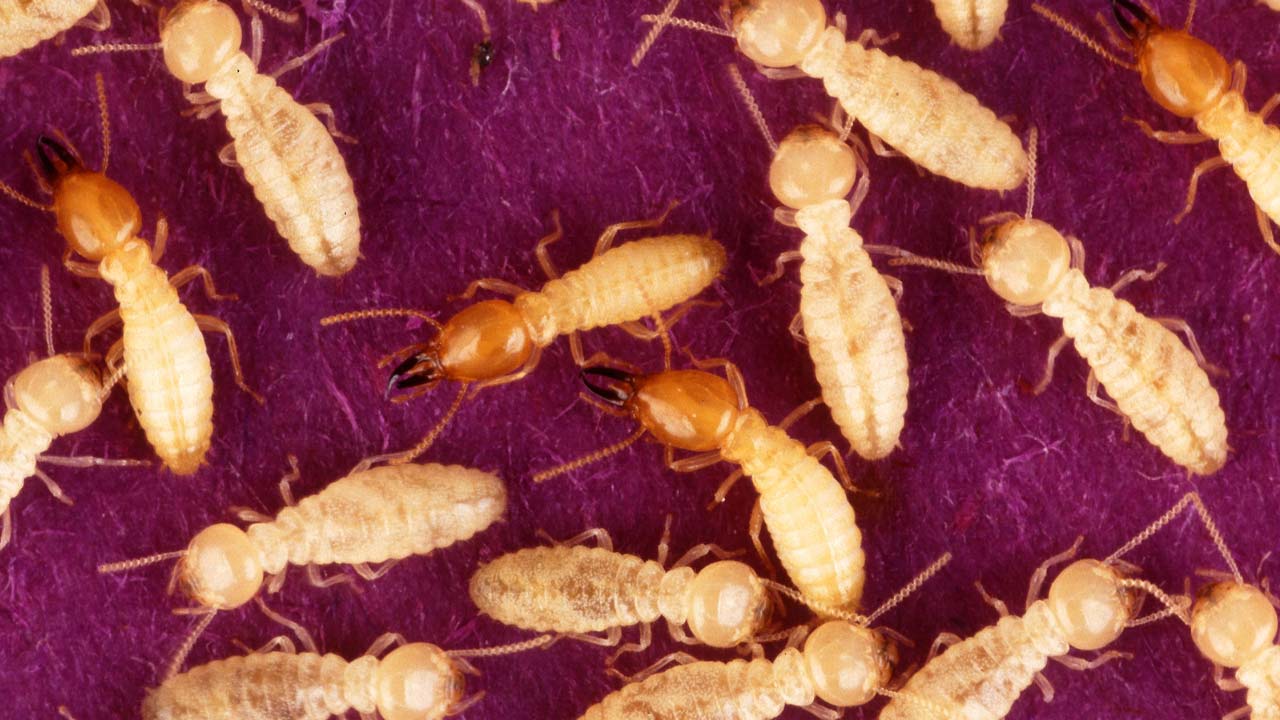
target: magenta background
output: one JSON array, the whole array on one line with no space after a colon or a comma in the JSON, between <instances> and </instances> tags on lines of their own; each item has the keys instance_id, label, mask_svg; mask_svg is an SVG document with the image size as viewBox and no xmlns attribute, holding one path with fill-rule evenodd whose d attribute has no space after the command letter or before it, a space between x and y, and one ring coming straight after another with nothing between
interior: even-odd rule
<instances>
[{"instance_id":1,"label":"magenta background","mask_svg":"<svg viewBox=\"0 0 1280 720\"><path fill-rule=\"evenodd\" d=\"M49 717L64 702L83 720L133 716L189 625L163 593L168 567L99 578L95 564L177 548L236 504L277 512L276 483L294 452L304 469L297 494L315 493L364 457L416 441L452 397L451 388L406 407L384 404L377 356L423 336L392 320L321 331L317 318L351 308L404 305L451 312L446 297L480 275L539 285L532 249L552 208L561 208L568 237L553 252L562 269L582 263L605 224L650 216L675 197L671 231L711 232L729 248L729 271L711 293L724 306L696 312L676 328L679 342L741 364L753 403L774 421L818 393L806 353L785 330L799 303L795 275L762 291L752 282L800 237L770 221L766 148L738 102L723 67L737 57L729 41L672 30L637 71L627 61L645 30L637 18L660 4L564 1L535 13L505 0L488 0L498 57L476 89L467 82L467 56L478 26L459 2L339 1L298 26L267 25L268 69L340 28L348 37L283 84L304 102L329 101L359 145L342 147L360 197L365 260L338 282L315 277L275 234L238 171L220 166L215 153L228 139L222 123L183 118L181 89L153 54L74 59L52 43L0 63L0 178L31 190L20 157L43 129L61 126L92 160L100 157L92 73L106 74L114 136L112 174L139 198L149 238L162 211L174 227L165 270L202 262L240 302L213 304L196 289L183 292L192 308L224 317L238 333L249 381L269 398L261 408L232 385L223 339L209 337L217 387L214 442L207 467L189 479L154 470L51 470L78 503L64 508L33 482L15 501L16 541L0 555L0 689L5 717ZM903 34L890 50L948 74L998 112L1042 128L1038 216L1085 241L1090 279L1107 285L1126 269L1168 261L1164 275L1125 293L1144 313L1186 317L1210 358L1233 373L1218 381L1235 452L1220 474L1194 482L1142 439L1122 443L1120 421L1086 400L1084 363L1069 350L1048 393L1032 398L1019 387L1036 378L1060 324L1048 318L1013 319L979 279L903 271L912 389L901 451L875 466L852 458L852 472L875 496L853 497L869 560L868 605L876 604L944 550L956 561L887 621L916 642L903 665L918 661L941 630L969 635L996 618L971 586L978 579L1017 609L1034 566L1084 533L1086 553L1107 554L1194 486L1202 490L1248 575L1276 545L1278 344L1280 260L1262 244L1244 186L1226 172L1209 177L1191 218L1173 227L1190 171L1211 149L1157 145L1120 119L1129 114L1168 128L1178 124L1146 98L1135 76L1108 66L1015 2L1002 41L976 56L949 45L926 0L856 4L840 0L855 32L867 26ZM703 509L727 466L681 477L665 470L651 444L541 487L530 482L532 472L626 436L631 426L582 404L566 345L558 343L532 377L468 404L429 458L495 470L510 483L509 518L476 540L409 562L359 591L312 589L297 571L271 605L312 629L323 649L353 658L388 629L453 648L517 641L527 635L476 617L464 587L477 562L536 541L538 527L561 537L604 526L622 550L652 557L665 513L676 513L673 552L703 541L743 549L753 492L744 484L714 513ZM1050 666L1059 699L1047 706L1033 688L1017 704L1011 718L1211 718L1244 702L1218 690L1181 626L1166 624L1132 631L1115 645L1136 658L1084 675ZM11 376L41 347L37 270L53 264L58 349L78 348L83 327L112 305L106 285L72 277L56 266L63 245L46 216L0 201L0 286L5 288L0 375ZM963 260L963 229L988 212L1022 208L1021 191L1002 198L918 173L905 161L875 158L871 195L854 222L867 241ZM545 652L479 662L486 698L467 718L573 717L618 686L600 671L604 650L568 642ZM1203 3L1198 33L1250 67L1249 103L1256 109L1280 83L1275 41L1280 16L1249 0ZM1198 526L1183 519L1134 556L1157 582L1175 590L1196 567L1220 567ZM92 428L55 444L52 453L152 457L120 392ZM776 135L829 106L815 82L768 83L744 67ZM280 629L248 609L219 617L191 654L194 664L236 653L233 638L258 646ZM126 2L114 2L111 31L73 30L68 45L153 38L154 19ZM606 331L590 337L589 346L656 366L658 350ZM793 430L805 442L840 436L821 410ZM681 14L712 20L710 4L689 0ZM1096 2L1062 10L1081 21L1105 4ZM1160 2L1160 9L1181 23L1183 2ZM666 631L658 628L654 659L670 649Z\"/></svg>"}]
</instances>

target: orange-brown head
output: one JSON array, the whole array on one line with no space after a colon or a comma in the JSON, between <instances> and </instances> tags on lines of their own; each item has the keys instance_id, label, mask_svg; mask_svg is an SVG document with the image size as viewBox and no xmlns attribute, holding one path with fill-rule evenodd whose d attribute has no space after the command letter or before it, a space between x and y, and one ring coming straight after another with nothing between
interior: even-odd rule
<instances>
[{"instance_id":1,"label":"orange-brown head","mask_svg":"<svg viewBox=\"0 0 1280 720\"><path fill-rule=\"evenodd\" d=\"M1181 117L1191 118L1212 107L1231 86L1231 70L1226 60L1214 47L1184 31L1165 28L1143 8L1131 0L1112 0L1113 12L1120 26L1132 42L1143 84L1153 99L1164 108Z\"/></svg>"},{"instance_id":2,"label":"orange-brown head","mask_svg":"<svg viewBox=\"0 0 1280 720\"><path fill-rule=\"evenodd\" d=\"M141 228L141 213L137 203L126 189L102 173L87 170L77 154L54 139L41 136L36 145L42 171L53 192L53 207L58 229L74 251L85 259L98 262L137 236Z\"/></svg>"},{"instance_id":3,"label":"orange-brown head","mask_svg":"<svg viewBox=\"0 0 1280 720\"><path fill-rule=\"evenodd\" d=\"M636 376L611 367L588 367L581 372L584 382L592 392L606 402L625 409L660 443L683 450L703 452L720 448L735 426L740 410L736 393L727 381L713 374L697 370L670 370L652 375Z\"/></svg>"},{"instance_id":4,"label":"orange-brown head","mask_svg":"<svg viewBox=\"0 0 1280 720\"><path fill-rule=\"evenodd\" d=\"M435 339L428 343L409 348L412 354L393 370L387 386L388 394L394 387L403 389L448 380L471 382L496 378L516 371L528 361L536 348L521 315L512 303L495 299L476 303L462 310L446 322Z\"/></svg>"}]
</instances>

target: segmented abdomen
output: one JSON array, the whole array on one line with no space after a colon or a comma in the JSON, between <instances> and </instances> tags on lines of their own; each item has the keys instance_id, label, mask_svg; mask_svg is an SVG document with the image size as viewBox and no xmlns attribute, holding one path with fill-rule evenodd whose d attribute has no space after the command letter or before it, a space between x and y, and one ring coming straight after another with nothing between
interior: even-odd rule
<instances>
[{"instance_id":1,"label":"segmented abdomen","mask_svg":"<svg viewBox=\"0 0 1280 720\"><path fill-rule=\"evenodd\" d=\"M72 27L91 12L98 0L0 0L0 59L13 56Z\"/></svg>"},{"instance_id":2,"label":"segmented abdomen","mask_svg":"<svg viewBox=\"0 0 1280 720\"><path fill-rule=\"evenodd\" d=\"M35 473L38 455L47 450L54 437L34 422L28 414L19 409L11 408L4 415L3 424L0 428L0 513L4 512L13 498L20 492L26 480Z\"/></svg>"},{"instance_id":3,"label":"segmented abdomen","mask_svg":"<svg viewBox=\"0 0 1280 720\"><path fill-rule=\"evenodd\" d=\"M996 38L1004 22L1008 6L1008 0L933 0L935 11L943 28L960 47L969 50L980 50L991 44Z\"/></svg>"},{"instance_id":4,"label":"segmented abdomen","mask_svg":"<svg viewBox=\"0 0 1280 720\"><path fill-rule=\"evenodd\" d=\"M1072 270L1044 306L1045 313L1063 319L1065 335L1074 338L1077 351L1086 359L1104 388L1136 429L1174 461L1197 474L1212 474L1226 462L1227 432L1218 396L1193 354L1170 330L1135 310L1133 306L1104 288L1090 288L1082 273Z\"/></svg>"},{"instance_id":5,"label":"segmented abdomen","mask_svg":"<svg viewBox=\"0 0 1280 720\"><path fill-rule=\"evenodd\" d=\"M638 320L669 309L695 296L713 282L725 264L724 248L708 237L689 235L668 235L641 239L612 248L558 279L550 281L538 292L521 294L514 302L533 331L535 342L540 346L549 345L557 335Z\"/></svg>"},{"instance_id":6,"label":"segmented abdomen","mask_svg":"<svg viewBox=\"0 0 1280 720\"><path fill-rule=\"evenodd\" d=\"M272 652L217 660L172 677L148 693L143 704L142 715L145 720L324 720L351 709L342 694L344 674L349 663L335 655L299 654Z\"/></svg>"},{"instance_id":7,"label":"segmented abdomen","mask_svg":"<svg viewBox=\"0 0 1280 720\"><path fill-rule=\"evenodd\" d=\"M1247 702L1251 710L1250 720L1280 720L1280 646L1272 645L1237 670L1236 677L1248 689L1246 694Z\"/></svg>"},{"instance_id":8,"label":"segmented abdomen","mask_svg":"<svg viewBox=\"0 0 1280 720\"><path fill-rule=\"evenodd\" d=\"M925 664L899 691L902 696L891 700L880 713L880 720L1001 720L1051 657L1068 653L1069 647L1058 632L1050 611L1045 601L1037 601L1028 609L1025 617L1006 616L969 638L946 649L942 654Z\"/></svg>"},{"instance_id":9,"label":"segmented abdomen","mask_svg":"<svg viewBox=\"0 0 1280 720\"><path fill-rule=\"evenodd\" d=\"M501 517L506 507L506 490L501 480L493 474L458 466L404 464L372 468L335 481L319 493L302 499L296 506L282 510L274 522L254 524L247 533L263 553L265 570L273 573L283 569L286 561L296 565L344 563L373 563L426 553L472 537Z\"/></svg>"},{"instance_id":10,"label":"segmented abdomen","mask_svg":"<svg viewBox=\"0 0 1280 720\"><path fill-rule=\"evenodd\" d=\"M1009 126L971 95L950 80L910 62L845 40L839 29L830 26L799 66L808 74L823 81L828 94L839 101L844 109L867 129L925 169L969 186L1002 191L1018 187L1025 177L1028 163L1025 151Z\"/></svg>"},{"instance_id":11,"label":"segmented abdomen","mask_svg":"<svg viewBox=\"0 0 1280 720\"><path fill-rule=\"evenodd\" d=\"M1280 129L1266 124L1260 115L1249 111L1241 94L1233 91L1226 94L1213 108L1195 119L1202 132L1218 140L1221 155L1245 182L1253 200L1273 222L1280 223Z\"/></svg>"},{"instance_id":12,"label":"segmented abdomen","mask_svg":"<svg viewBox=\"0 0 1280 720\"><path fill-rule=\"evenodd\" d=\"M639 683L632 683L610 694L583 714L581 720L768 720L781 714L787 705L807 706L814 701L814 691L799 651L790 648L782 651L774 663L760 658L752 661L736 660L727 663L698 662L676 667L654 675Z\"/></svg>"},{"instance_id":13,"label":"segmented abdomen","mask_svg":"<svg viewBox=\"0 0 1280 720\"><path fill-rule=\"evenodd\" d=\"M193 316L181 302L166 274L151 261L150 252L142 242L136 241L100 263L102 276L113 284L123 323L123 339L129 397L140 423L157 454L171 471L180 476L195 473L209 448L212 431L213 395L212 371L203 336Z\"/></svg>"},{"instance_id":14,"label":"segmented abdomen","mask_svg":"<svg viewBox=\"0 0 1280 720\"><path fill-rule=\"evenodd\" d=\"M470 580L470 595L479 610L505 624L540 632L589 633L656 620L659 616L657 594L664 570L655 562L594 547L573 546L528 548L504 555L478 569Z\"/></svg>"},{"instance_id":15,"label":"segmented abdomen","mask_svg":"<svg viewBox=\"0 0 1280 720\"><path fill-rule=\"evenodd\" d=\"M805 447L778 428L769 425L757 411L749 409L742 413L722 452L725 460L740 464L745 474L750 477L761 496L761 510L779 558L795 585L804 595L825 604L845 609L856 609L863 589L865 559L853 510L843 488L826 468L806 451Z\"/></svg>"},{"instance_id":16,"label":"segmented abdomen","mask_svg":"<svg viewBox=\"0 0 1280 720\"><path fill-rule=\"evenodd\" d=\"M351 269L359 257L360 223L354 189L344 161L326 127L306 108L300 105L270 77L258 73L247 56L239 52L205 85L209 93L218 98L234 143L237 160L267 214L294 252L321 275L340 276Z\"/></svg>"}]
</instances>

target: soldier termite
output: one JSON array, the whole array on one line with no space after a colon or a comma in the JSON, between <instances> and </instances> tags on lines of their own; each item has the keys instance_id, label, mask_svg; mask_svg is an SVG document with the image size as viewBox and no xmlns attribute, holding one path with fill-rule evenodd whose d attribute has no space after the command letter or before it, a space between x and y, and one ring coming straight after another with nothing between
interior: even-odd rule
<instances>
[{"instance_id":1,"label":"soldier termite","mask_svg":"<svg viewBox=\"0 0 1280 720\"><path fill-rule=\"evenodd\" d=\"M163 216L157 222L154 248L137 235L141 228L140 208L129 192L104 174L110 158L110 136L105 92L100 74L97 79L102 125L103 156L101 170L90 171L67 140L41 137L37 144L40 171L35 178L53 200L51 206L39 203L0 182L0 190L21 203L54 214L58 230L70 245L64 254L64 266L75 275L108 281L112 285L119 307L96 320L85 333L85 351L88 355L93 338L116 324L123 323L123 335L106 353L106 369L112 376L126 372L128 393L140 424L157 454L174 474L190 475L202 464L212 436L213 393L212 370L201 331L220 332L226 337L236 383L261 403L262 399L244 383L233 333L224 321L208 315L192 315L181 302L176 290L198 278L211 300L231 298L219 295L207 270L195 264L169 278L158 265L166 245L168 226ZM92 263L71 260L72 251Z\"/></svg>"},{"instance_id":2,"label":"soldier termite","mask_svg":"<svg viewBox=\"0 0 1280 720\"><path fill-rule=\"evenodd\" d=\"M788 705L800 706L822 720L834 720L843 714L837 709L864 705L878 694L895 697L899 694L886 688L897 652L882 631L869 627L873 621L910 595L951 559L949 554L943 556L868 617L853 615L825 622L811 632L803 627L791 633L787 646L771 662L758 655L751 661L701 662L683 652L670 654L636 676L637 680L606 697L583 714L580 720L623 720L640 716L654 720L766 720L778 717ZM678 668L657 672L671 663L682 663ZM820 705L818 699L834 707Z\"/></svg>"},{"instance_id":3,"label":"soldier termite","mask_svg":"<svg viewBox=\"0 0 1280 720\"><path fill-rule=\"evenodd\" d=\"M671 25L735 38L740 51L773 77L809 77L822 80L829 95L839 101L847 114L864 125L877 147L880 139L926 170L972 187L1002 191L1018 187L1026 176L1027 156L1011 128L971 95L947 78L864 44L877 36L869 29L855 42L847 42L841 27L829 26L821 0L726 0L732 30L671 16L680 0L669 0L661 14L641 17L654 25L632 58L632 65L638 65L664 27Z\"/></svg>"},{"instance_id":4,"label":"soldier termite","mask_svg":"<svg viewBox=\"0 0 1280 720\"><path fill-rule=\"evenodd\" d=\"M111 23L110 12L104 0L59 0L55 2L32 2L21 0L0 0L0 17L5 19L0 26L0 59L13 56L78 25L83 25L97 31L108 29Z\"/></svg>"},{"instance_id":5,"label":"soldier termite","mask_svg":"<svg viewBox=\"0 0 1280 720\"><path fill-rule=\"evenodd\" d=\"M290 60L267 76L257 72L262 44L261 20L255 15L252 19L253 42L252 57L241 51L241 24L232 8L216 0L185 0L161 13L159 45L111 44L78 48L73 54L162 48L166 66L171 74L188 86L204 83L205 94L187 94L197 104L196 114L203 119L221 110L233 140L219 157L241 168L267 214L295 253L321 276L340 276L351 269L359 257L360 221L351 177L331 135L345 137L335 127L333 109L323 102L303 106L274 82L279 76L299 66L342 36L331 37L300 57ZM250 7L267 10L270 6L254 1ZM322 115L328 118L328 129L317 118Z\"/></svg>"},{"instance_id":6,"label":"soldier termite","mask_svg":"<svg viewBox=\"0 0 1280 720\"><path fill-rule=\"evenodd\" d=\"M1008 0L933 0L936 14L943 28L961 48L973 51L982 50L996 40L1003 25L1008 7Z\"/></svg>"},{"instance_id":7,"label":"soldier termite","mask_svg":"<svg viewBox=\"0 0 1280 720\"><path fill-rule=\"evenodd\" d=\"M799 313L791 328L794 336L807 344L824 400L845 437L858 454L870 461L886 457L895 447L904 425L909 381L903 324L889 283L901 292L901 282L881 275L871 263L865 243L849 224L868 191L869 179L864 158L845 142L846 138L820 126L806 125L797 128L776 144L761 112L736 67L730 66L731 75L773 154L768 180L775 197L789 209L775 212L781 222L798 225L806 234L798 250L779 256L776 271L766 282L780 278L785 262L800 259L801 300Z\"/></svg>"},{"instance_id":8,"label":"soldier termite","mask_svg":"<svg viewBox=\"0 0 1280 720\"><path fill-rule=\"evenodd\" d=\"M0 549L7 546L12 536L12 510L10 504L28 478L36 476L55 498L69 505L71 501L52 478L36 466L39 462L72 467L108 466L146 466L148 462L133 460L111 460L92 457L66 457L43 454L56 438L80 431L96 420L112 387L105 383L97 367L87 355L54 353L51 295L48 268L43 267L41 276L45 339L48 356L30 364L7 381L4 387L6 410L0 432L0 504L3 525L0 529Z\"/></svg>"},{"instance_id":9,"label":"soldier termite","mask_svg":"<svg viewBox=\"0 0 1280 720\"><path fill-rule=\"evenodd\" d=\"M651 623L664 618L672 636L682 643L728 648L753 639L767 621L769 600L764 583L748 565L732 560L717 546L705 544L692 547L668 570L665 566L669 547L670 515L654 562L614 551L608 532L597 528L550 547L527 548L503 555L477 569L470 581L470 596L479 610L500 622L532 631L558 633L595 644L614 646L621 642L623 627L640 624L640 641L623 646L618 653L644 651L651 643ZM689 565L710 552L721 559L695 572ZM578 544L594 538L596 548Z\"/></svg>"},{"instance_id":10,"label":"soldier termite","mask_svg":"<svg viewBox=\"0 0 1280 720\"><path fill-rule=\"evenodd\" d=\"M453 404L434 428L415 446L391 461L408 462L424 453L455 414L472 383L475 391L523 379L538 365L542 351L561 335L569 335L571 352L579 367L585 363L577 332L614 325L641 339L666 338L664 322L674 322L693 305L688 301L715 281L725 263L725 249L708 236L674 235L650 237L613 247L615 237L620 231L656 227L664 222L674 203L660 217L651 220L624 222L609 226L599 237L591 260L560 278L546 248L562 237L558 214L553 214L555 230L538 242L535 255L550 280L538 291L529 291L504 280L489 278L473 281L460 298L470 299L480 288L511 296L512 300L485 300L461 310L443 324L421 310L379 309L350 312L324 318L320 325L370 318L418 317L438 333L431 342L413 344L384 358L380 366L404 358L393 371L386 388L417 388L396 401L418 397L445 380L461 384ZM659 328L650 331L636 321L652 316ZM682 304L666 321L659 314Z\"/></svg>"},{"instance_id":11,"label":"soldier termite","mask_svg":"<svg viewBox=\"0 0 1280 720\"><path fill-rule=\"evenodd\" d=\"M1132 0L1111 0L1116 21L1132 43L1131 53L1136 62L1128 61L1111 52L1072 23L1037 3L1032 8L1108 61L1140 74L1145 89L1158 104L1178 117L1194 120L1198 133L1157 131L1144 121L1136 122L1149 137L1171 144L1190 144L1217 140L1220 155L1198 164L1191 177L1185 207L1174 218L1179 223L1193 208L1198 182L1204 174L1230 165L1245 182L1255 206L1256 219L1264 241L1279 254L1280 246L1275 240L1271 223L1280 221L1280 129L1266 123L1267 118L1280 103L1280 94L1272 96L1257 114L1249 111L1243 94L1247 69L1238 59L1232 67L1216 49L1189 33L1196 5L1193 0L1183 29L1167 29L1153 16Z\"/></svg>"},{"instance_id":12,"label":"soldier termite","mask_svg":"<svg viewBox=\"0 0 1280 720\"><path fill-rule=\"evenodd\" d=\"M778 426L771 426L759 411L749 406L740 371L727 360L697 361L697 368L724 367L725 379L704 370L669 370L649 375L602 365L582 369L584 384L603 402L599 405L608 412L637 420L640 428L627 439L595 453L534 475L538 483L620 451L647 433L664 446L667 466L678 472L690 472L724 461L740 466L716 491L715 504L723 501L733 484L745 474L750 477L760 496L751 517L751 537L761 557L766 558L759 537L762 524L768 528L780 560L797 589L817 603L846 611L857 608L865 581L865 559L853 509L841 484L819 460L830 454L845 487L853 487L839 453L830 441L806 446L788 435L785 429L817 405L816 399L800 407ZM673 458L676 449L700 453L677 461Z\"/></svg>"},{"instance_id":13,"label":"soldier termite","mask_svg":"<svg viewBox=\"0 0 1280 720\"><path fill-rule=\"evenodd\" d=\"M1187 322L1176 318L1148 318L1114 294L1135 280L1151 280L1165 267L1161 262L1154 271L1131 270L1109 288L1091 287L1083 272L1084 248L1076 237L1064 238L1052 225L1031 218L1034 189L1034 170L1028 185L1028 198L1026 214L1000 213L983 220L989 225L980 244L971 229L970 249L975 268L914 256L901 251L891 264L918 264L950 272L982 275L1015 317L1023 317L1041 313L1063 320L1064 335L1050 347L1044 377L1033 391L1038 394L1050 384L1057 355L1071 339L1090 367L1086 392L1092 402L1123 417L1175 462L1194 474L1209 475L1224 465L1228 449L1225 416L1205 369L1209 367ZM1099 384L1112 397L1112 402L1098 395ZM1183 345L1174 332L1184 333L1190 347Z\"/></svg>"}]
</instances>

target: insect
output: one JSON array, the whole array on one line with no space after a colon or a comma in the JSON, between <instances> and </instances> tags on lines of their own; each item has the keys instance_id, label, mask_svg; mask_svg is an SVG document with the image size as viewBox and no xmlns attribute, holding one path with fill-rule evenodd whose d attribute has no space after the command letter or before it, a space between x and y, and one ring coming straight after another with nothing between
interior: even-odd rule
<instances>
[{"instance_id":1,"label":"insect","mask_svg":"<svg viewBox=\"0 0 1280 720\"><path fill-rule=\"evenodd\" d=\"M750 661L700 662L685 653L672 653L637 675L638 680L605 697L581 716L582 720L621 720L638 717L664 720L695 718L702 720L765 720L779 716L787 705L801 706L821 720L836 720L842 713L817 703L818 699L839 709L863 705L879 694L893 696L897 694L884 688L890 678L897 651L881 631L868 627L875 619L907 597L951 558L946 554L871 615L828 620L809 633L805 626L792 631L787 646L771 661L758 656ZM657 673L671 663L682 663L679 667Z\"/></svg>"},{"instance_id":2,"label":"insect","mask_svg":"<svg viewBox=\"0 0 1280 720\"><path fill-rule=\"evenodd\" d=\"M0 27L0 59L13 56L78 25L84 25L100 32L110 27L111 21L109 10L104 0L62 0L58 2L25 2L21 0L4 0L0 5L0 17L4 17L4 23Z\"/></svg>"},{"instance_id":3,"label":"insect","mask_svg":"<svg viewBox=\"0 0 1280 720\"><path fill-rule=\"evenodd\" d=\"M1280 103L1280 93L1272 97L1257 114L1249 111L1243 94L1247 68L1238 60L1232 67L1216 49L1190 34L1195 7L1192 1L1183 29L1168 29L1139 5L1129 0L1112 0L1114 17L1132 44L1133 63L1113 53L1065 19L1041 5L1033 4L1033 9L1110 62L1139 73L1146 90L1157 103L1178 117L1194 120L1197 133L1156 131L1144 121L1136 122L1149 137L1169 144L1189 144L1217 140L1220 154L1199 164L1191 175L1186 205L1174 220L1179 223L1193 208L1198 182L1206 173L1230 165L1246 184L1255 206L1256 219L1263 239L1273 251L1280 253L1271 225L1280 220L1280 130L1265 120Z\"/></svg>"},{"instance_id":4,"label":"insect","mask_svg":"<svg viewBox=\"0 0 1280 720\"><path fill-rule=\"evenodd\" d=\"M585 363L577 332L616 324L640 339L666 338L664 322L673 322L693 306L687 302L715 281L725 263L725 249L709 237L684 234L650 237L613 247L615 237L620 231L661 226L674 204L656 219L618 223L608 227L599 238L591 261L560 278L546 248L563 236L557 213L552 215L556 229L537 244L536 257L550 279L539 291L528 291L504 280L489 278L475 280L460 297L469 300L480 288L508 295L512 300L484 300L463 309L443 324L421 310L390 308L356 311L323 318L321 326L358 319L415 316L436 330L437 336L429 342L411 345L383 358L380 367L404 358L393 371L386 388L417 388L397 398L398 402L420 396L447 379L461 385L452 405L435 427L417 445L391 461L408 462L425 452L458 410L470 385L475 384L475 391L520 380L534 370L544 349L560 335L569 334L571 352L579 367ZM635 322L652 315L659 328L653 331ZM684 303L666 321L659 314Z\"/></svg>"},{"instance_id":5,"label":"insect","mask_svg":"<svg viewBox=\"0 0 1280 720\"><path fill-rule=\"evenodd\" d=\"M933 0L935 12L943 28L951 37L955 43L964 49L974 51L982 50L995 41L1004 22L1008 6L1008 0Z\"/></svg>"},{"instance_id":6,"label":"insect","mask_svg":"<svg viewBox=\"0 0 1280 720\"><path fill-rule=\"evenodd\" d=\"M179 673L173 667L160 686L149 691L141 709L144 720L275 720L286 718L322 720L354 710L369 718L375 711L385 720L436 720L461 713L484 697L483 691L466 698L464 673L480 674L465 658L499 656L547 646L556 638L544 636L513 645L447 651L426 642L405 643L404 637L390 632L378 638L363 656L350 662L335 654L321 654L306 629L262 607L265 612L294 630L305 651L300 653L288 636L279 636L253 654L222 659Z\"/></svg>"},{"instance_id":7,"label":"insect","mask_svg":"<svg viewBox=\"0 0 1280 720\"><path fill-rule=\"evenodd\" d=\"M1012 316L1023 317L1041 313L1063 320L1064 334L1050 348L1044 376L1033 392L1040 394L1051 381L1056 358L1070 339L1091 368L1086 387L1090 401L1123 417L1172 460L1196 475L1211 475L1225 464L1228 446L1224 412L1204 368L1210 368L1187 322L1174 318L1148 318L1115 294L1135 280L1151 280L1165 267L1161 262L1154 271L1130 270L1109 288L1091 287L1083 272L1085 250L1077 237L1064 238L1053 226L1032 218L1035 175L1031 175L1026 214L1000 213L983 220L990 224L980 245L970 231L971 256L978 269L909 255L891 260L891 264L919 264L950 272L983 275L990 287L1005 301ZM1183 345L1173 331L1184 333L1190 347ZM1099 384L1115 402L1099 397Z\"/></svg>"},{"instance_id":8,"label":"insect","mask_svg":"<svg viewBox=\"0 0 1280 720\"><path fill-rule=\"evenodd\" d=\"M861 122L871 136L876 148L881 140L924 169L972 187L1002 191L1019 187L1027 173L1027 155L1011 128L975 98L945 77L865 44L879 37L870 29L855 42L847 42L841 27L829 26L821 0L730 0L731 30L672 16L679 0L670 0L660 15L644 15L641 19L654 25L631 60L637 66L667 24L734 38L740 51L774 78L809 77L822 80L828 94L840 102L847 114Z\"/></svg>"},{"instance_id":9,"label":"insect","mask_svg":"<svg viewBox=\"0 0 1280 720\"><path fill-rule=\"evenodd\" d=\"M359 258L360 222L352 181L331 134L346 138L336 129L332 107L322 103L303 106L274 82L283 74L298 67L342 36L331 37L300 57L290 60L268 76L257 72L261 50L261 20L253 16L253 58L240 50L242 33L239 17L229 6L217 0L183 0L161 15L160 42L166 66L173 76L189 85L204 84L206 95L189 95L197 104L197 114L202 120L221 110L233 141L220 156L225 162L238 164L280 235L288 241L290 248L321 276L341 276L350 270ZM78 48L73 54L151 49L150 45L112 44ZM328 129L319 121L318 115L328 118ZM262 3L253 3L256 9L269 8Z\"/></svg>"},{"instance_id":10,"label":"insect","mask_svg":"<svg viewBox=\"0 0 1280 720\"><path fill-rule=\"evenodd\" d=\"M96 420L111 389L104 381L94 363L86 356L54 353L52 305L48 268L44 267L41 274L45 337L48 356L29 365L6 382L4 393L7 408L0 431L0 504L3 526L0 530L0 549L7 546L12 536L12 514L10 504L28 478L34 476L40 479L54 497L67 504L72 502L52 478L36 466L38 462L75 467L104 466L146 466L146 461L104 459L92 457L64 457L43 454L56 438L83 430Z\"/></svg>"},{"instance_id":11,"label":"insect","mask_svg":"<svg viewBox=\"0 0 1280 720\"><path fill-rule=\"evenodd\" d=\"M714 545L698 545L689 549L669 570L665 569L671 520L669 515L655 562L614 551L608 532L597 527L556 546L528 548L504 555L479 568L470 579L470 595L478 610L506 624L538 632L556 632L597 644L612 646L620 644L623 626L640 625L640 641L623 647L618 654L644 651L651 644L651 623L664 618L673 637L683 643L699 642L712 647L728 648L752 639L765 624L770 603L765 585L750 567L740 562L722 559L695 572L689 565L710 552L723 559L729 555ZM578 544L594 538L596 548ZM687 622L693 639L681 627ZM606 631L605 637L587 634Z\"/></svg>"},{"instance_id":12,"label":"insect","mask_svg":"<svg viewBox=\"0 0 1280 720\"><path fill-rule=\"evenodd\" d=\"M141 211L128 191L105 174L110 157L110 134L105 92L100 74L97 79L102 126L103 159L100 171L90 171L67 140L40 136L36 147L42 174L36 177L42 189L52 195L52 205L41 205L0 182L0 190L21 203L54 214L58 229L70 246L64 254L64 266L75 275L104 280L112 285L119 307L96 320L85 333L85 354L89 354L93 337L122 322L124 335L106 353L105 365L110 375L126 371L128 393L140 423L156 453L175 475L193 474L202 463L212 438L213 390L211 365L201 331L220 332L226 337L236 383L261 403L263 399L244 383L233 333L225 322L209 315L192 315L178 297L177 290L199 277L208 297L217 300L235 297L219 295L207 270L195 264L170 277L156 264L163 256L169 230L165 218L158 219L153 247L140 237ZM91 263L71 260L72 251Z\"/></svg>"},{"instance_id":13,"label":"insect","mask_svg":"<svg viewBox=\"0 0 1280 720\"><path fill-rule=\"evenodd\" d=\"M830 454L846 487L852 485L838 452L829 441L806 447L785 433L787 428L814 407L811 402L795 411L779 426L770 426L761 413L749 406L740 371L727 360L695 361L698 370L668 370L647 376L604 365L591 365L580 371L585 384L609 413L632 417L641 426L628 439L590 455L538 473L533 478L539 482L616 453L648 433L664 446L667 466L678 472L692 472L723 460L740 466L716 491L714 504L722 502L733 484L745 474L750 476L760 496L750 521L752 539L761 557L766 558L759 537L762 524L768 528L779 558L799 591L819 604L845 610L858 606L865 580L865 558L853 508L836 478L818 460ZM700 453L677 461L673 456L676 448ZM706 372L705 368L723 367L725 378Z\"/></svg>"},{"instance_id":14,"label":"insect","mask_svg":"<svg viewBox=\"0 0 1280 720\"><path fill-rule=\"evenodd\" d=\"M860 456L872 460L884 458L895 448L904 425L909 381L903 324L889 283L900 293L902 284L895 278L887 278L875 270L868 253L861 237L849 224L868 191L869 181L865 160L836 133L816 125L799 126L777 144L737 68L730 66L731 75L774 155L768 179L775 197L789 209L776 212L780 220L800 227L806 234L797 252L786 252L778 258L777 271L764 282L780 278L786 262L799 258L801 283L800 326L793 320L792 335L807 344L825 404L846 439Z\"/></svg>"}]
</instances>

